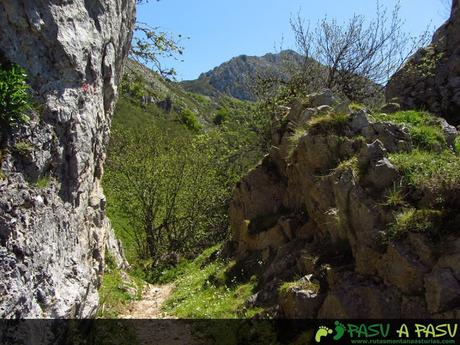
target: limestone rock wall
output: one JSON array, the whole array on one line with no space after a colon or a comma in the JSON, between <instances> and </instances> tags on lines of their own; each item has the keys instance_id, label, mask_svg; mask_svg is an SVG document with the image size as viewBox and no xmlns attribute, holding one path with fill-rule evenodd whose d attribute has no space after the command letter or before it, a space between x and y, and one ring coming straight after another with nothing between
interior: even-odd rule
<instances>
[{"instance_id":1,"label":"limestone rock wall","mask_svg":"<svg viewBox=\"0 0 460 345\"><path fill-rule=\"evenodd\" d=\"M351 111L332 120L327 117L320 119L325 110L331 114L343 112L344 106L335 102L329 91L322 94L312 95L306 103L294 104L289 112L280 117L280 128L273 136L271 151L258 166L247 174L236 187L230 207L230 216L233 244L237 265L229 274L235 274L241 279L249 279L253 274L259 278L258 292L248 300L248 305L269 308L274 316L294 318L395 318L458 317L460 312L460 252L458 231L446 235L441 244L434 244L428 233L412 232L400 238L392 238L390 233L391 225L399 209L388 205L387 197L403 179L401 173L388 158L391 153L408 152L416 148L407 127L376 119L366 110ZM418 191L420 198L427 202L424 191ZM283 287L284 282L290 282L291 286ZM446 125L451 130L457 134L454 127ZM446 122L438 118L440 125ZM307 129L300 129L308 124Z\"/></svg>"},{"instance_id":2,"label":"limestone rock wall","mask_svg":"<svg viewBox=\"0 0 460 345\"><path fill-rule=\"evenodd\" d=\"M104 214L105 200L100 183L113 108L117 97L117 86L129 47L135 18L135 0L2 0L0 4L0 56L2 60L19 64L26 69L38 106L31 112L31 121L12 133L2 151L1 164L4 177L0 182L0 316L8 318L21 317L88 317L94 315L98 302L97 288L102 270L106 242L122 265L123 258L117 252L118 246L111 233L110 223Z\"/></svg>"},{"instance_id":3,"label":"limestone rock wall","mask_svg":"<svg viewBox=\"0 0 460 345\"><path fill-rule=\"evenodd\" d=\"M421 108L429 110L445 118L450 122L456 125L460 124L460 9L459 0L453 0L451 16L445 24L437 30L430 45L420 50L408 60L401 70L392 77L386 89L386 96L388 100L396 98L404 108Z\"/></svg>"}]
</instances>

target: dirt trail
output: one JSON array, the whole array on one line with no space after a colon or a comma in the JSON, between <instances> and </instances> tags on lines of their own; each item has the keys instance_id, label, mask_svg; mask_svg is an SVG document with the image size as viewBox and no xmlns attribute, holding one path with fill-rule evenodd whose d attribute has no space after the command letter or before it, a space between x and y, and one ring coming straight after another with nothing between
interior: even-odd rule
<instances>
[{"instance_id":1,"label":"dirt trail","mask_svg":"<svg viewBox=\"0 0 460 345\"><path fill-rule=\"evenodd\" d=\"M142 321L134 321L133 326L140 345L172 345L195 344L193 339L190 327L182 322L175 321L173 316L167 314L161 311L161 307L170 295L174 286L172 284L162 285L153 285L147 284L144 289L141 300L130 303L124 313L118 316L122 319L144 320Z\"/></svg>"},{"instance_id":2,"label":"dirt trail","mask_svg":"<svg viewBox=\"0 0 460 345\"><path fill-rule=\"evenodd\" d=\"M165 285L155 285L147 284L145 287L140 300L134 301L128 305L127 310L121 315L118 316L123 319L170 319L171 317L160 310L162 306L171 293L173 285L169 284Z\"/></svg>"}]
</instances>

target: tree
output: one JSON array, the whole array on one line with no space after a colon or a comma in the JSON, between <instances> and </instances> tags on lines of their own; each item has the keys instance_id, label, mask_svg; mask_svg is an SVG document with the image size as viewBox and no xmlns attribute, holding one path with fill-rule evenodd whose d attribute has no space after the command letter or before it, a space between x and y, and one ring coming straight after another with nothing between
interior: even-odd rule
<instances>
[{"instance_id":1,"label":"tree","mask_svg":"<svg viewBox=\"0 0 460 345\"><path fill-rule=\"evenodd\" d=\"M176 71L172 68L164 68L162 64L162 59L167 58L178 59L178 56L183 55L183 48L179 42L182 37L182 35L175 37L171 34L160 30L160 27L153 27L145 23L140 22L136 22L133 39L129 55L130 58L145 65L152 65L160 74L163 78L170 78L176 76Z\"/></svg>"},{"instance_id":2,"label":"tree","mask_svg":"<svg viewBox=\"0 0 460 345\"><path fill-rule=\"evenodd\" d=\"M347 97L351 100L361 102L374 98L379 95L389 78L401 67L405 60L428 41L428 29L416 38L403 31L404 22L400 16L400 6L398 2L390 14L377 0L375 18L370 20L361 15L354 15L347 24L341 25L336 20L325 18L319 22L315 29L311 29L309 24L305 24L300 15L291 20L291 26L295 35L298 48L307 59L312 59L320 64L325 74L324 87L331 89Z\"/></svg>"},{"instance_id":3,"label":"tree","mask_svg":"<svg viewBox=\"0 0 460 345\"><path fill-rule=\"evenodd\" d=\"M177 35L177 37L170 33L162 31L160 27L155 27L145 23L137 21L134 28L134 33L129 54L129 57L136 61L145 65L152 65L160 74L163 78L170 78L176 75L174 68L164 68L161 61L166 58L171 58L177 60L183 53L183 48L180 44L180 40L182 39L182 35ZM148 2L148 0L137 0L136 3L140 5Z\"/></svg>"},{"instance_id":4,"label":"tree","mask_svg":"<svg viewBox=\"0 0 460 345\"><path fill-rule=\"evenodd\" d=\"M400 6L398 2L390 14L377 0L375 18L370 20L361 15L355 15L345 24L339 24L336 19L322 18L314 28L298 14L291 18L291 26L299 53L304 57L301 64L286 64L286 73L290 77L284 80L262 75L257 78L256 87L259 97L263 104L268 110L275 111L279 105L287 105L294 99L325 88L329 88L337 94L356 102L371 104L383 100L383 88L390 77L401 67L405 60L419 48L428 42L428 30L416 37L406 34L403 29L404 23L400 16Z\"/></svg>"},{"instance_id":5,"label":"tree","mask_svg":"<svg viewBox=\"0 0 460 345\"><path fill-rule=\"evenodd\" d=\"M146 124L144 128L129 129L119 128L114 129L105 178L108 193L112 200L117 200L124 215L129 221L131 232L137 246L137 251L140 258L158 260L165 253L174 252L190 254L220 239L227 229L227 218L225 206L229 193L227 187L222 181L223 175L219 165L218 146L210 143L212 136L206 135L195 135L181 126L171 122L157 120L156 123Z\"/></svg>"}]
</instances>

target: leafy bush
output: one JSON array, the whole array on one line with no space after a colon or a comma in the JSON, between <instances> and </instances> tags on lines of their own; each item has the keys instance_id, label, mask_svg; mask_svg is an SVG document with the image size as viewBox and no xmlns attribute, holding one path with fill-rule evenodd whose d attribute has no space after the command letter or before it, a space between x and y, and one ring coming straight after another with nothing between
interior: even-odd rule
<instances>
[{"instance_id":1,"label":"leafy bush","mask_svg":"<svg viewBox=\"0 0 460 345\"><path fill-rule=\"evenodd\" d=\"M148 105L144 109L137 103L131 102L125 97L121 97L115 111L103 183L107 199L107 213L112 222L116 235L122 242L128 260L136 270L135 274L151 282L169 280L173 277L161 275L161 270L169 267L161 263L161 256L174 251L184 259L193 257L209 246L221 241L228 236L228 207L234 187L244 174L260 161L263 154L257 144L259 136L254 131L251 113L243 108L234 112L235 107L246 104L224 100L226 109L232 109L232 120L222 126L209 128L205 131L190 131L169 116L165 117L157 107ZM153 246L152 254L147 249L147 233L154 233L158 245ZM184 262L180 261L178 271Z\"/></svg>"},{"instance_id":2,"label":"leafy bush","mask_svg":"<svg viewBox=\"0 0 460 345\"><path fill-rule=\"evenodd\" d=\"M26 82L27 77L24 70L16 65L14 65L9 68L0 67L0 127L5 130L16 126L21 123L28 121L28 116L24 113L30 109L30 103L29 86Z\"/></svg>"},{"instance_id":3,"label":"leafy bush","mask_svg":"<svg viewBox=\"0 0 460 345\"><path fill-rule=\"evenodd\" d=\"M125 76L122 81L121 86L122 92L127 94L133 97L138 100L142 99L142 98L147 92L146 87L145 89L145 84L141 79L137 78L133 80L129 80Z\"/></svg>"},{"instance_id":4,"label":"leafy bush","mask_svg":"<svg viewBox=\"0 0 460 345\"><path fill-rule=\"evenodd\" d=\"M201 125L198 120L196 116L191 110L187 109L183 109L180 113L179 115L179 119L182 124L183 124L189 129L193 131L197 131L201 130Z\"/></svg>"},{"instance_id":5,"label":"leafy bush","mask_svg":"<svg viewBox=\"0 0 460 345\"><path fill-rule=\"evenodd\" d=\"M220 125L227 121L229 121L228 120L230 116L228 109L224 108L222 108L218 110L215 115L213 121L215 125Z\"/></svg>"}]
</instances>

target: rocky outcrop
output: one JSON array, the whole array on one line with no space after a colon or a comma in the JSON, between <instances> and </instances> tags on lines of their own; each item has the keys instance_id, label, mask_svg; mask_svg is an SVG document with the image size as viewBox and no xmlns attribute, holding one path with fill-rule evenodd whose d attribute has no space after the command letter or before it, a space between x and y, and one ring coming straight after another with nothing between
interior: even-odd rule
<instances>
[{"instance_id":1,"label":"rocky outcrop","mask_svg":"<svg viewBox=\"0 0 460 345\"><path fill-rule=\"evenodd\" d=\"M11 134L1 156L2 177L0 184L0 316L4 318L27 317L88 317L94 315L98 302L97 288L103 268L105 249L110 248L122 265L122 257L117 253L119 246L110 230L110 223L104 214L105 200L100 184L112 112L117 95L117 87L129 46L134 22L135 0L99 0L45 1L5 0L0 3L0 55L3 61L19 64L26 69L38 105L31 115L31 121Z\"/></svg>"},{"instance_id":2,"label":"rocky outcrop","mask_svg":"<svg viewBox=\"0 0 460 345\"><path fill-rule=\"evenodd\" d=\"M428 47L421 49L413 56L407 62L391 79L386 88L386 97L390 100L397 98L399 103L406 108L419 108L429 110L444 117L450 122L456 125L460 124L460 13L459 0L453 0L451 17L435 34L432 42Z\"/></svg>"},{"instance_id":3,"label":"rocky outcrop","mask_svg":"<svg viewBox=\"0 0 460 345\"><path fill-rule=\"evenodd\" d=\"M458 273L460 269L458 224L448 231L448 226L442 226L445 235L431 235L435 230L396 230L396 214L413 215L406 210L420 210L421 214L430 214L426 209L439 207L443 210L451 207L446 204L439 206L431 195L432 191L417 190L405 185L408 179L404 170L395 163L393 157L405 155L410 159L420 148L415 129L391 120L400 118L384 114L370 114L366 109L342 112L343 106L328 93L312 95L306 102L294 102L289 112L281 116L279 128L273 135L271 153L237 185L230 208L230 218L234 251L239 267L246 267L246 276L258 275L261 290L249 300L251 306L273 307L273 302L279 305L278 317L299 318L395 318L404 317L419 318L455 315L460 307ZM442 133L442 119L431 118L431 123L437 123L433 129ZM459 159L446 144L445 138L441 139L453 159ZM327 103L330 112L323 113L324 106L318 103ZM257 262L256 266L244 263ZM434 226L427 217L427 224Z\"/></svg>"}]
</instances>

